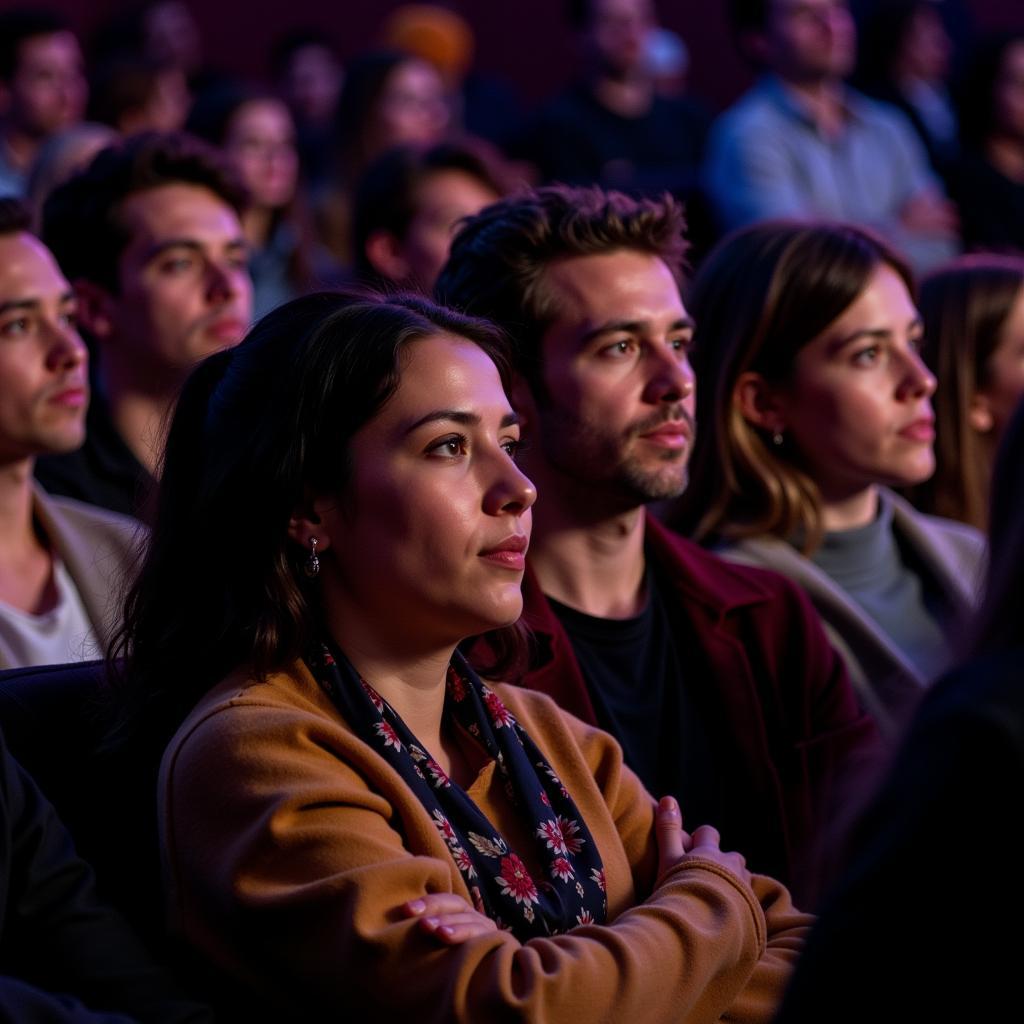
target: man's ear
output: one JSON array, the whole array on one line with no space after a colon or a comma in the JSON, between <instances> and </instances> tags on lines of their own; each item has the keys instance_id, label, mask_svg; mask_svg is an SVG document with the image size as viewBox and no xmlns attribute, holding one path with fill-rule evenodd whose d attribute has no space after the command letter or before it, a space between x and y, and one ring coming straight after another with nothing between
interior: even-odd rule
<instances>
[{"instance_id":1,"label":"man's ear","mask_svg":"<svg viewBox=\"0 0 1024 1024\"><path fill-rule=\"evenodd\" d=\"M786 426L783 411L783 404L777 390L769 385L762 374L747 370L738 377L733 390L733 401L746 421L754 426L773 434L784 432Z\"/></svg>"},{"instance_id":2,"label":"man's ear","mask_svg":"<svg viewBox=\"0 0 1024 1024\"><path fill-rule=\"evenodd\" d=\"M97 283L84 279L80 279L75 282L74 287L78 305L77 313L78 321L87 332L99 341L103 341L111 335L114 320L113 311L113 299L109 291Z\"/></svg>"},{"instance_id":3,"label":"man's ear","mask_svg":"<svg viewBox=\"0 0 1024 1024\"><path fill-rule=\"evenodd\" d=\"M509 388L509 399L512 406L519 418L521 434L524 439L533 431L538 420L536 402L530 385L522 374L515 372Z\"/></svg>"},{"instance_id":4,"label":"man's ear","mask_svg":"<svg viewBox=\"0 0 1024 1024\"><path fill-rule=\"evenodd\" d=\"M980 434L986 434L991 432L995 425L995 419L991 409L991 405L988 397L983 391L974 393L970 401L968 412L968 421L971 427Z\"/></svg>"},{"instance_id":5,"label":"man's ear","mask_svg":"<svg viewBox=\"0 0 1024 1024\"><path fill-rule=\"evenodd\" d=\"M365 245L365 254L369 263L378 274L392 281L403 282L409 277L410 271L409 264L402 251L401 243L390 231L379 230L372 233L367 239Z\"/></svg>"}]
</instances>

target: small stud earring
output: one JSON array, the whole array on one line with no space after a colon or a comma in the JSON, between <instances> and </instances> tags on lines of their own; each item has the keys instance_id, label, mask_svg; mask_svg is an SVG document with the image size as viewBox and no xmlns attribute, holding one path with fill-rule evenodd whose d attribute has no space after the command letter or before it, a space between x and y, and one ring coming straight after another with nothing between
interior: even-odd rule
<instances>
[{"instance_id":1,"label":"small stud earring","mask_svg":"<svg viewBox=\"0 0 1024 1024\"><path fill-rule=\"evenodd\" d=\"M773 444L777 447L781 447L784 442L784 436L781 430L776 430L772 436L772 440Z\"/></svg>"},{"instance_id":2,"label":"small stud earring","mask_svg":"<svg viewBox=\"0 0 1024 1024\"><path fill-rule=\"evenodd\" d=\"M320 568L320 562L317 553L317 539L313 536L310 540L310 553L304 564L304 570L306 577L313 578L319 574Z\"/></svg>"}]
</instances>

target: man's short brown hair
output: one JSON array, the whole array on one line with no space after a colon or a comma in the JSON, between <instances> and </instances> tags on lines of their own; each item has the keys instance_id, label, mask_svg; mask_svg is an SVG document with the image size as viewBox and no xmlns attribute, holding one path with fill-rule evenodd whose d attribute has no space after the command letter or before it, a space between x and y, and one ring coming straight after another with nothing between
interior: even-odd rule
<instances>
[{"instance_id":1,"label":"man's short brown hair","mask_svg":"<svg viewBox=\"0 0 1024 1024\"><path fill-rule=\"evenodd\" d=\"M240 215L246 203L245 191L215 150L185 133L145 133L128 138L101 151L87 167L54 190L44 203L41 234L69 281L89 280L116 294L119 285L118 270L119 257L131 238L121 215L122 202L131 195L169 184L186 184L207 188Z\"/></svg>"},{"instance_id":2,"label":"man's short brown hair","mask_svg":"<svg viewBox=\"0 0 1024 1024\"><path fill-rule=\"evenodd\" d=\"M541 338L558 313L544 277L548 264L564 259L627 250L647 253L662 259L681 285L685 266L685 221L681 205L667 194L659 199L638 199L599 188L554 185L520 193L492 204L466 221L453 240L450 255L435 287L438 301L496 322L513 338L515 367L540 395Z\"/></svg>"}]
</instances>

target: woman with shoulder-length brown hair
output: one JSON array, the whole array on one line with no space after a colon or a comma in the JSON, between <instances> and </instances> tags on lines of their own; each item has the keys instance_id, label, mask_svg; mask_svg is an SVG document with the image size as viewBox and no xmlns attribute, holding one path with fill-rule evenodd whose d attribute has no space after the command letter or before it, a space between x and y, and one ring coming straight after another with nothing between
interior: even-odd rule
<instances>
[{"instance_id":1,"label":"woman with shoulder-length brown hair","mask_svg":"<svg viewBox=\"0 0 1024 1024\"><path fill-rule=\"evenodd\" d=\"M989 485L996 449L1016 406L1024 392L1024 258L1010 255L967 255L927 276L922 283L919 303L925 326L924 358L940 382L934 399L937 424L936 473L913 491L913 501L922 510L966 522L982 530L987 526Z\"/></svg>"},{"instance_id":2,"label":"woman with shoulder-length brown hair","mask_svg":"<svg viewBox=\"0 0 1024 1024\"><path fill-rule=\"evenodd\" d=\"M918 484L934 472L932 395L936 381L920 357L921 321L912 299L913 279L902 260L873 235L852 226L779 222L757 225L728 237L710 254L693 283L687 303L697 322L694 363L698 381L697 448L680 522L684 530L734 560L776 569L807 589L865 704L883 726L894 726L950 658L949 629L971 610L983 542L975 530L920 514L888 488Z\"/></svg>"},{"instance_id":3,"label":"woman with shoulder-length brown hair","mask_svg":"<svg viewBox=\"0 0 1024 1024\"><path fill-rule=\"evenodd\" d=\"M496 327L417 297L321 294L294 300L263 318L238 347L205 360L185 385L169 432L156 519L139 577L128 597L121 641L125 730L169 739L158 784L162 857L171 923L214 967L260 1001L260 1019L430 1022L639 1020L652 1023L770 1021L809 922L777 882L749 873L741 855L724 851L710 825L685 834L676 800L648 796L611 737L563 713L546 695L480 679L458 646L519 620L535 489L516 462L520 422L505 393L510 377L506 344Z\"/></svg>"}]
</instances>

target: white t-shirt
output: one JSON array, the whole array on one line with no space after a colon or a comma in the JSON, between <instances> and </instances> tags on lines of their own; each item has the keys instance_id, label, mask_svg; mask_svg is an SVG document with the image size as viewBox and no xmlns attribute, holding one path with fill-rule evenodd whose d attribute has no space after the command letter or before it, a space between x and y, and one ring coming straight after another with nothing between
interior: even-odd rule
<instances>
[{"instance_id":1,"label":"white t-shirt","mask_svg":"<svg viewBox=\"0 0 1024 1024\"><path fill-rule=\"evenodd\" d=\"M55 665L92 659L101 656L100 646L84 606L71 578L61 561L54 558L54 579L57 592L57 603L51 610L41 615L27 613L0 601L0 636L13 653L15 666Z\"/></svg>"}]
</instances>

